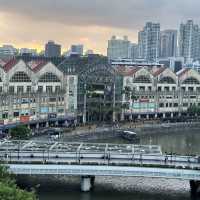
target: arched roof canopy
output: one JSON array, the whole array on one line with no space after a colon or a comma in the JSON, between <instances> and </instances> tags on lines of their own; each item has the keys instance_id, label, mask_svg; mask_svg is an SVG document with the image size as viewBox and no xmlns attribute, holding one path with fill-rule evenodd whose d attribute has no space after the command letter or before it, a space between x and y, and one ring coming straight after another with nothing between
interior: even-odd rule
<instances>
[{"instance_id":1,"label":"arched roof canopy","mask_svg":"<svg viewBox=\"0 0 200 200\"><path fill-rule=\"evenodd\" d=\"M31 81L30 77L24 72L21 71L17 72L11 77L10 82L31 82Z\"/></svg>"},{"instance_id":2,"label":"arched roof canopy","mask_svg":"<svg viewBox=\"0 0 200 200\"><path fill-rule=\"evenodd\" d=\"M141 75L139 76L133 80L133 83L152 83L151 80L151 78L149 76Z\"/></svg>"},{"instance_id":3,"label":"arched roof canopy","mask_svg":"<svg viewBox=\"0 0 200 200\"><path fill-rule=\"evenodd\" d=\"M109 84L114 83L115 77L115 72L113 68L107 64L95 64L97 65L92 65L88 67L82 71L80 73L79 77L81 82L86 83L91 82L96 83L100 83Z\"/></svg>"},{"instance_id":4,"label":"arched roof canopy","mask_svg":"<svg viewBox=\"0 0 200 200\"><path fill-rule=\"evenodd\" d=\"M45 83L48 82L61 82L57 75L54 74L50 72L48 72L44 74L40 76L38 83L39 82Z\"/></svg>"},{"instance_id":5,"label":"arched roof canopy","mask_svg":"<svg viewBox=\"0 0 200 200\"><path fill-rule=\"evenodd\" d=\"M169 76L164 76L166 77L161 78L159 82L161 84L176 84L176 82L173 78Z\"/></svg>"},{"instance_id":6,"label":"arched roof canopy","mask_svg":"<svg viewBox=\"0 0 200 200\"><path fill-rule=\"evenodd\" d=\"M197 79L193 77L190 77L186 79L181 83L184 84L200 84L200 83Z\"/></svg>"}]
</instances>

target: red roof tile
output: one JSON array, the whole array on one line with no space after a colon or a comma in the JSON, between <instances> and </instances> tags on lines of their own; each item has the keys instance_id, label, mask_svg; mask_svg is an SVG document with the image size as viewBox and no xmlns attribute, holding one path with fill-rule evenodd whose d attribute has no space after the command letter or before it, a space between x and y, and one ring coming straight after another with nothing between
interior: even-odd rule
<instances>
[{"instance_id":1,"label":"red roof tile","mask_svg":"<svg viewBox=\"0 0 200 200\"><path fill-rule=\"evenodd\" d=\"M10 60L3 66L4 71L7 72L11 69L13 68L11 67L14 67L18 62L18 60L14 58Z\"/></svg>"},{"instance_id":2,"label":"red roof tile","mask_svg":"<svg viewBox=\"0 0 200 200\"><path fill-rule=\"evenodd\" d=\"M155 77L159 75L163 72L165 71L166 67L161 67L156 70L157 71L152 72L153 76L155 76Z\"/></svg>"},{"instance_id":3,"label":"red roof tile","mask_svg":"<svg viewBox=\"0 0 200 200\"><path fill-rule=\"evenodd\" d=\"M132 67L118 66L116 69L117 73L118 73L124 76L130 76L134 74L139 70L142 68L136 67Z\"/></svg>"},{"instance_id":4,"label":"red roof tile","mask_svg":"<svg viewBox=\"0 0 200 200\"><path fill-rule=\"evenodd\" d=\"M28 63L28 64L34 72L37 72L41 70L48 62L46 61L32 61Z\"/></svg>"},{"instance_id":5,"label":"red roof tile","mask_svg":"<svg viewBox=\"0 0 200 200\"><path fill-rule=\"evenodd\" d=\"M183 69L178 72L177 73L177 74L180 78L182 76L190 70L189 68L185 68Z\"/></svg>"}]
</instances>

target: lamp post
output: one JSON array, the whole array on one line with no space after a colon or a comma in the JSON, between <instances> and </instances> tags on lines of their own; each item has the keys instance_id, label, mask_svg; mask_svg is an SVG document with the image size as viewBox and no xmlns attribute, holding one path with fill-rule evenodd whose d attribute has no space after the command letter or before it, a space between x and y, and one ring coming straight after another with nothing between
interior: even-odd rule
<instances>
[{"instance_id":1,"label":"lamp post","mask_svg":"<svg viewBox=\"0 0 200 200\"><path fill-rule=\"evenodd\" d=\"M87 107L86 109L87 105L87 86L85 82L84 87L84 102L83 115L83 123L85 126L86 122L86 114L87 110L86 112Z\"/></svg>"}]
</instances>

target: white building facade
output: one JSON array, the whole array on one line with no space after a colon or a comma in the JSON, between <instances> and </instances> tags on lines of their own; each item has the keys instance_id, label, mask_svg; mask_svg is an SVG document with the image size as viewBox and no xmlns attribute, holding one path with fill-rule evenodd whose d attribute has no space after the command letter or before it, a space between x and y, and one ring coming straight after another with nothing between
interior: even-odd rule
<instances>
[{"instance_id":1,"label":"white building facade","mask_svg":"<svg viewBox=\"0 0 200 200\"><path fill-rule=\"evenodd\" d=\"M40 61L34 61L26 63L22 60L11 59L8 63L0 67L0 120L1 124L6 125L16 123L27 123L29 124L34 122L39 124L40 123L50 123L50 121L56 121L56 123L63 122L67 119L68 116L75 116L75 112L77 108L77 102L76 98L77 88L77 78L75 75L69 77L59 70L55 65L50 62ZM73 96L73 102L69 99ZM68 80L73 79L73 82Z\"/></svg>"},{"instance_id":2,"label":"white building facade","mask_svg":"<svg viewBox=\"0 0 200 200\"><path fill-rule=\"evenodd\" d=\"M127 106L123 114L122 119L126 116L132 119L133 117L138 118L157 118L176 117L187 114L188 108L194 105L200 106L200 76L198 72L192 69L185 68L181 70L177 73L174 73L171 69L163 67L158 69L157 67L150 69L147 67L134 68L130 67L125 67L123 70L121 69L117 72L123 76L123 87L125 90L128 88L124 93L122 97L122 104L126 104Z\"/></svg>"}]
</instances>

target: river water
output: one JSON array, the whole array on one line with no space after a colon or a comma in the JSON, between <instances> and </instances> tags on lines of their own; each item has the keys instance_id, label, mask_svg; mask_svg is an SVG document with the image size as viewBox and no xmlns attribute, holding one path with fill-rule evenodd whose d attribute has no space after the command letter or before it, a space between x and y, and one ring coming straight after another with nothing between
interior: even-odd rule
<instances>
[{"instance_id":1,"label":"river water","mask_svg":"<svg viewBox=\"0 0 200 200\"><path fill-rule=\"evenodd\" d=\"M39 200L189 200L191 199L189 190L190 190L188 181L172 180L161 179L139 178L100 177L96 177L95 182L95 187L93 191L89 193L84 193L80 192L80 179L77 177L43 177L42 181L40 180L41 187L38 190ZM141 134L140 144L158 144L162 146L163 152L172 152L178 154L200 154L200 128L188 129L180 128L182 129L174 129L160 130L156 133ZM121 138L116 138L102 139L93 141L94 142L129 143ZM35 180L32 180L35 184L39 182L39 178Z\"/></svg>"}]
</instances>

